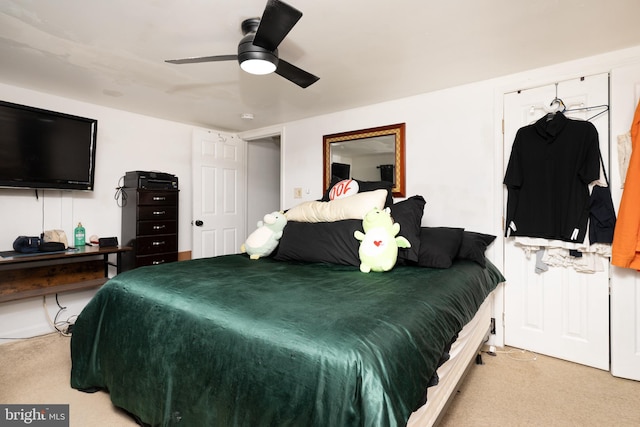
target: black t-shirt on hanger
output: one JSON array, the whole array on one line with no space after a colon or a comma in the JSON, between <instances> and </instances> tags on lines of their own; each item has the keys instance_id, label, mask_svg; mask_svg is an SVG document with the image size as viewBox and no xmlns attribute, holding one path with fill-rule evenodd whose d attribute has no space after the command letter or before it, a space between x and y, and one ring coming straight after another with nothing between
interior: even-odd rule
<instances>
[{"instance_id":1,"label":"black t-shirt on hanger","mask_svg":"<svg viewBox=\"0 0 640 427\"><path fill-rule=\"evenodd\" d=\"M568 119L561 113L556 113L552 116L545 116L533 124L520 128L516 134L504 180L508 190L507 213L505 224L505 235L536 237L574 242L584 242L589 211L589 192L588 185L599 178L600 170L598 133L592 122Z\"/></svg>"}]
</instances>

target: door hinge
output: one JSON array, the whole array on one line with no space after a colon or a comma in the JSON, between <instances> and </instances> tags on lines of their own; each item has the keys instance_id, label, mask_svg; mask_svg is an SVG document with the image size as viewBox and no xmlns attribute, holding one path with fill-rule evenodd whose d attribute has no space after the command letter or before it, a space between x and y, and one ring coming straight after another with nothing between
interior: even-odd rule
<instances>
[{"instance_id":1,"label":"door hinge","mask_svg":"<svg viewBox=\"0 0 640 427\"><path fill-rule=\"evenodd\" d=\"M493 316L490 321L490 334L495 335L496 333L496 320Z\"/></svg>"}]
</instances>

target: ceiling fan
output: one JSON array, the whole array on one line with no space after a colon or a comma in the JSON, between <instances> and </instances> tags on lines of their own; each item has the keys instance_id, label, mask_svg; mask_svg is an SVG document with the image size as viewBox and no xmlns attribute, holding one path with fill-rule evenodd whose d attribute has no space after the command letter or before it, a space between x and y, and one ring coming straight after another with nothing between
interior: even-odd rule
<instances>
[{"instance_id":1,"label":"ceiling fan","mask_svg":"<svg viewBox=\"0 0 640 427\"><path fill-rule=\"evenodd\" d=\"M279 0L268 0L265 9L261 18L252 18L244 20L241 25L244 36L239 43L237 55L221 55L168 60L164 61L173 64L183 64L237 60L244 71L254 74L266 74L274 72L304 89L319 80L318 77L301 69L278 57L278 46L302 16L302 12Z\"/></svg>"}]
</instances>

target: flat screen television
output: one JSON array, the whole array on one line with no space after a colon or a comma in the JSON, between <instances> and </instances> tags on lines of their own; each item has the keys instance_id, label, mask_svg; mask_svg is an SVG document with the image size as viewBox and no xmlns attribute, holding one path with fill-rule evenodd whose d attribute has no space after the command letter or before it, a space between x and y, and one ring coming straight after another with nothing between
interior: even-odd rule
<instances>
[{"instance_id":1,"label":"flat screen television","mask_svg":"<svg viewBox=\"0 0 640 427\"><path fill-rule=\"evenodd\" d=\"M94 184L96 148L97 120L6 102L0 100L0 187L10 187L44 189L83 190L93 190Z\"/></svg>"}]
</instances>

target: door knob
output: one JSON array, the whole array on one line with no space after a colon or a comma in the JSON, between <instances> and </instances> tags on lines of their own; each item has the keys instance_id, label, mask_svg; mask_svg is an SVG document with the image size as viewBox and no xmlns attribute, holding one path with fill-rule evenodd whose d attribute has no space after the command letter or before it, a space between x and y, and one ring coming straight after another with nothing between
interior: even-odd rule
<instances>
[{"instance_id":1,"label":"door knob","mask_svg":"<svg viewBox=\"0 0 640 427\"><path fill-rule=\"evenodd\" d=\"M203 221L201 220L196 220L195 223L195 225L199 227L203 226Z\"/></svg>"}]
</instances>

